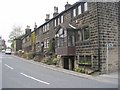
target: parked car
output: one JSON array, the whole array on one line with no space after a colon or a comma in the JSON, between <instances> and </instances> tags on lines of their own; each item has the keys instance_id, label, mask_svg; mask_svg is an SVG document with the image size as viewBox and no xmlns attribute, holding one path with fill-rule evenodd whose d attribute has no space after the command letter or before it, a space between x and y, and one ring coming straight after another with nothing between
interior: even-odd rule
<instances>
[{"instance_id":1,"label":"parked car","mask_svg":"<svg viewBox=\"0 0 120 90\"><path fill-rule=\"evenodd\" d=\"M12 52L12 50L10 49L6 49L5 54L11 54Z\"/></svg>"},{"instance_id":2,"label":"parked car","mask_svg":"<svg viewBox=\"0 0 120 90\"><path fill-rule=\"evenodd\" d=\"M5 52L4 48L1 52L4 53L5 53Z\"/></svg>"}]
</instances>

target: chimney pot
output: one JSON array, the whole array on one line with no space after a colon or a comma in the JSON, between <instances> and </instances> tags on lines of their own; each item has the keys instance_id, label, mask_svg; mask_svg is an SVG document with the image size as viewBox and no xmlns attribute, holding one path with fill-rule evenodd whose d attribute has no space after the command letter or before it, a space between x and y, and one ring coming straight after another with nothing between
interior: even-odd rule
<instances>
[{"instance_id":1,"label":"chimney pot","mask_svg":"<svg viewBox=\"0 0 120 90\"><path fill-rule=\"evenodd\" d=\"M45 21L48 21L50 18L50 14L46 14L46 18Z\"/></svg>"},{"instance_id":2,"label":"chimney pot","mask_svg":"<svg viewBox=\"0 0 120 90\"><path fill-rule=\"evenodd\" d=\"M55 17L58 13L58 7L54 6L54 10L53 17Z\"/></svg>"},{"instance_id":3,"label":"chimney pot","mask_svg":"<svg viewBox=\"0 0 120 90\"><path fill-rule=\"evenodd\" d=\"M65 6L65 10L71 7L72 5L67 2L67 4Z\"/></svg>"}]
</instances>

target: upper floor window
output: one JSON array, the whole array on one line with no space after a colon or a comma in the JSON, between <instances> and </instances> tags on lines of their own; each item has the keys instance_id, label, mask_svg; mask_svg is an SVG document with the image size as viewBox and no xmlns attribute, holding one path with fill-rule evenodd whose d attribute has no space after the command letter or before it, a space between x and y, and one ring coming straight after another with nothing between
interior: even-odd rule
<instances>
[{"instance_id":1,"label":"upper floor window","mask_svg":"<svg viewBox=\"0 0 120 90\"><path fill-rule=\"evenodd\" d=\"M63 34L63 30L64 31L62 27L58 32L59 35Z\"/></svg>"},{"instance_id":2,"label":"upper floor window","mask_svg":"<svg viewBox=\"0 0 120 90\"><path fill-rule=\"evenodd\" d=\"M81 6L82 5L78 6L78 15L82 13Z\"/></svg>"},{"instance_id":3,"label":"upper floor window","mask_svg":"<svg viewBox=\"0 0 120 90\"><path fill-rule=\"evenodd\" d=\"M88 3L86 1L84 4L84 11L87 11L88 9Z\"/></svg>"},{"instance_id":4,"label":"upper floor window","mask_svg":"<svg viewBox=\"0 0 120 90\"><path fill-rule=\"evenodd\" d=\"M85 27L84 29L83 27L84 36L84 40L86 40L90 38L90 34L89 27Z\"/></svg>"},{"instance_id":5,"label":"upper floor window","mask_svg":"<svg viewBox=\"0 0 120 90\"><path fill-rule=\"evenodd\" d=\"M77 16L76 15L76 9L73 9L73 17Z\"/></svg>"},{"instance_id":6,"label":"upper floor window","mask_svg":"<svg viewBox=\"0 0 120 90\"><path fill-rule=\"evenodd\" d=\"M83 40L82 39L82 33L79 29L77 39L79 41Z\"/></svg>"},{"instance_id":7,"label":"upper floor window","mask_svg":"<svg viewBox=\"0 0 120 90\"><path fill-rule=\"evenodd\" d=\"M45 33L47 30L47 25L45 25Z\"/></svg>"},{"instance_id":8,"label":"upper floor window","mask_svg":"<svg viewBox=\"0 0 120 90\"><path fill-rule=\"evenodd\" d=\"M49 23L47 23L47 30L49 30Z\"/></svg>"},{"instance_id":9,"label":"upper floor window","mask_svg":"<svg viewBox=\"0 0 120 90\"><path fill-rule=\"evenodd\" d=\"M54 21L54 24L56 27L57 23L56 18Z\"/></svg>"},{"instance_id":10,"label":"upper floor window","mask_svg":"<svg viewBox=\"0 0 120 90\"><path fill-rule=\"evenodd\" d=\"M60 16L58 19L58 26L60 23Z\"/></svg>"},{"instance_id":11,"label":"upper floor window","mask_svg":"<svg viewBox=\"0 0 120 90\"><path fill-rule=\"evenodd\" d=\"M62 14L61 19L61 23L65 22L64 21L64 18Z\"/></svg>"},{"instance_id":12,"label":"upper floor window","mask_svg":"<svg viewBox=\"0 0 120 90\"><path fill-rule=\"evenodd\" d=\"M45 26L43 26L43 32L45 32Z\"/></svg>"}]
</instances>

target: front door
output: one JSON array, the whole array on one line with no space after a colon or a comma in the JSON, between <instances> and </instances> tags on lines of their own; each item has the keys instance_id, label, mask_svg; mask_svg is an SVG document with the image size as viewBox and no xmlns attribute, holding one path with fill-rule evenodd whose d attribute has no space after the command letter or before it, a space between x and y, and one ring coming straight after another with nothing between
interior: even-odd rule
<instances>
[{"instance_id":1,"label":"front door","mask_svg":"<svg viewBox=\"0 0 120 90\"><path fill-rule=\"evenodd\" d=\"M66 56L63 60L64 60L64 67L63 65L64 69L69 69L69 60Z\"/></svg>"}]
</instances>

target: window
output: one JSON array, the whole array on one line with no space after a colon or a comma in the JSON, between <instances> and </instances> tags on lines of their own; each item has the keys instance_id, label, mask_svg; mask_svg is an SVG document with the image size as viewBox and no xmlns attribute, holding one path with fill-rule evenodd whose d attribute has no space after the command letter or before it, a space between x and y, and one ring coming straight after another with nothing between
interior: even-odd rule
<instances>
[{"instance_id":1,"label":"window","mask_svg":"<svg viewBox=\"0 0 120 90\"><path fill-rule=\"evenodd\" d=\"M48 47L46 45L46 40L44 40L44 48Z\"/></svg>"},{"instance_id":2,"label":"window","mask_svg":"<svg viewBox=\"0 0 120 90\"><path fill-rule=\"evenodd\" d=\"M66 30L65 30L62 28L60 28L58 32L56 34L56 43L57 47L61 47L65 45L64 42L65 44L65 38L67 37L67 33Z\"/></svg>"},{"instance_id":3,"label":"window","mask_svg":"<svg viewBox=\"0 0 120 90\"><path fill-rule=\"evenodd\" d=\"M84 40L85 40L89 39L90 35L89 29L90 28L86 27L83 29L84 33Z\"/></svg>"},{"instance_id":4,"label":"window","mask_svg":"<svg viewBox=\"0 0 120 90\"><path fill-rule=\"evenodd\" d=\"M47 30L47 26L45 24L45 33Z\"/></svg>"},{"instance_id":5,"label":"window","mask_svg":"<svg viewBox=\"0 0 120 90\"><path fill-rule=\"evenodd\" d=\"M58 26L60 23L60 16L58 19Z\"/></svg>"},{"instance_id":6,"label":"window","mask_svg":"<svg viewBox=\"0 0 120 90\"><path fill-rule=\"evenodd\" d=\"M63 34L63 29L61 28L58 33L59 35Z\"/></svg>"},{"instance_id":7,"label":"window","mask_svg":"<svg viewBox=\"0 0 120 90\"><path fill-rule=\"evenodd\" d=\"M44 48L49 48L49 41L50 40L46 39L44 41Z\"/></svg>"},{"instance_id":8,"label":"window","mask_svg":"<svg viewBox=\"0 0 120 90\"><path fill-rule=\"evenodd\" d=\"M45 32L45 26L43 26L43 32Z\"/></svg>"},{"instance_id":9,"label":"window","mask_svg":"<svg viewBox=\"0 0 120 90\"><path fill-rule=\"evenodd\" d=\"M64 21L64 18L62 14L61 19L61 23L65 22Z\"/></svg>"},{"instance_id":10,"label":"window","mask_svg":"<svg viewBox=\"0 0 120 90\"><path fill-rule=\"evenodd\" d=\"M47 38L46 43L46 48L49 48L49 40Z\"/></svg>"},{"instance_id":11,"label":"window","mask_svg":"<svg viewBox=\"0 0 120 90\"><path fill-rule=\"evenodd\" d=\"M75 36L73 31L69 31L68 34L68 46L74 46L75 44Z\"/></svg>"},{"instance_id":12,"label":"window","mask_svg":"<svg viewBox=\"0 0 120 90\"><path fill-rule=\"evenodd\" d=\"M78 6L78 15L82 13L81 10L81 6L82 5Z\"/></svg>"},{"instance_id":13,"label":"window","mask_svg":"<svg viewBox=\"0 0 120 90\"><path fill-rule=\"evenodd\" d=\"M79 29L78 34L78 41L81 41L82 39L82 33Z\"/></svg>"},{"instance_id":14,"label":"window","mask_svg":"<svg viewBox=\"0 0 120 90\"><path fill-rule=\"evenodd\" d=\"M47 30L49 30L49 22L47 25Z\"/></svg>"},{"instance_id":15,"label":"window","mask_svg":"<svg viewBox=\"0 0 120 90\"><path fill-rule=\"evenodd\" d=\"M73 17L77 16L76 15L76 9L73 9Z\"/></svg>"},{"instance_id":16,"label":"window","mask_svg":"<svg viewBox=\"0 0 120 90\"><path fill-rule=\"evenodd\" d=\"M88 3L86 1L84 4L84 11L87 11L88 9Z\"/></svg>"},{"instance_id":17,"label":"window","mask_svg":"<svg viewBox=\"0 0 120 90\"><path fill-rule=\"evenodd\" d=\"M80 56L78 55L79 64L90 65L91 65L91 55L83 55L85 56L81 55Z\"/></svg>"},{"instance_id":18,"label":"window","mask_svg":"<svg viewBox=\"0 0 120 90\"><path fill-rule=\"evenodd\" d=\"M85 59L83 55L79 55L78 58L80 64L83 64L84 63L84 59Z\"/></svg>"},{"instance_id":19,"label":"window","mask_svg":"<svg viewBox=\"0 0 120 90\"><path fill-rule=\"evenodd\" d=\"M57 22L55 18L54 23L55 27L57 24L56 25Z\"/></svg>"}]
</instances>

